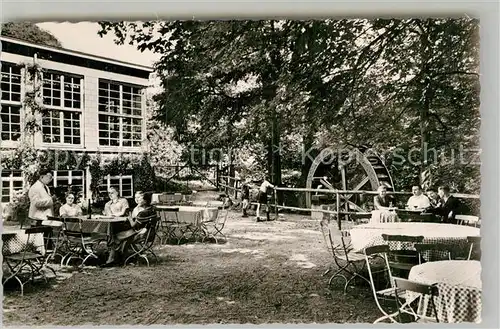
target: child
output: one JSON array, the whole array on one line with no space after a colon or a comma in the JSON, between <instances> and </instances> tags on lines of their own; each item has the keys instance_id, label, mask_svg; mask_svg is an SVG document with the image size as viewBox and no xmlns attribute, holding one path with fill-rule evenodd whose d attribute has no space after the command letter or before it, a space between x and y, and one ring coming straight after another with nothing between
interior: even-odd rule
<instances>
[{"instance_id":1,"label":"child","mask_svg":"<svg viewBox=\"0 0 500 329\"><path fill-rule=\"evenodd\" d=\"M270 219L268 203L267 197L268 195L268 189L270 188L274 188L274 184L273 186L269 181L265 180L264 180L259 189L258 203L256 213L256 220L257 222L261 221L260 216L260 209L261 205L265 205L266 207L266 216L268 222Z\"/></svg>"},{"instance_id":2,"label":"child","mask_svg":"<svg viewBox=\"0 0 500 329\"><path fill-rule=\"evenodd\" d=\"M243 213L242 217L248 217L247 212L250 202L250 188L248 184L248 181L245 181L242 186L241 192L242 196L241 195L242 203L242 209Z\"/></svg>"}]
</instances>

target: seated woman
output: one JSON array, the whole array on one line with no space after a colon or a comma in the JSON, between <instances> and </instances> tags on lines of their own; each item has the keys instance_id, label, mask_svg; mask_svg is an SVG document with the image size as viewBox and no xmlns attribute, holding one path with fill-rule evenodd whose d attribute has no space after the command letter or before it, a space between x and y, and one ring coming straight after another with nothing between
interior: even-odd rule
<instances>
[{"instance_id":1,"label":"seated woman","mask_svg":"<svg viewBox=\"0 0 500 329\"><path fill-rule=\"evenodd\" d=\"M120 217L126 215L128 210L129 210L129 206L128 201L124 198L120 197L117 189L113 187L108 189L108 194L110 198L110 201L106 203L104 209L103 214L107 216Z\"/></svg>"},{"instance_id":2,"label":"seated woman","mask_svg":"<svg viewBox=\"0 0 500 329\"><path fill-rule=\"evenodd\" d=\"M59 208L59 216L62 217L74 217L81 216L83 213L82 209L78 204L74 203L75 199L74 195L70 193L66 197L66 203Z\"/></svg>"},{"instance_id":3,"label":"seated woman","mask_svg":"<svg viewBox=\"0 0 500 329\"><path fill-rule=\"evenodd\" d=\"M115 263L117 258L123 254L127 245L139 234L144 234L145 230L144 229L147 222L143 219L147 219L152 216L156 216L156 212L153 206L151 206L151 194L147 194L141 191L137 191L135 194L135 200L137 204L128 218L128 221L124 223L119 229L115 227L113 229L113 241L110 249L110 253L106 265L111 265Z\"/></svg>"},{"instance_id":4,"label":"seated woman","mask_svg":"<svg viewBox=\"0 0 500 329\"><path fill-rule=\"evenodd\" d=\"M384 186L379 186L377 190L379 194L374 197L374 205L375 209L372 213L371 223L377 223L394 222L398 221L397 214L393 210L395 209L391 206L393 205L393 201L392 197L387 195L387 188Z\"/></svg>"}]
</instances>

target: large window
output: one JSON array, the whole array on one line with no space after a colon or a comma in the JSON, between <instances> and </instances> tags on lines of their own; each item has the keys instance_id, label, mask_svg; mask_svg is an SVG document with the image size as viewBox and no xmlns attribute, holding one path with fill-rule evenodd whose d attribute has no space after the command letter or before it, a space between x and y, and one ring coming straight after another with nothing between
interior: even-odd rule
<instances>
[{"instance_id":1,"label":"large window","mask_svg":"<svg viewBox=\"0 0 500 329\"><path fill-rule=\"evenodd\" d=\"M133 197L133 179L132 175L128 175L112 176L109 175L104 178L103 184L99 185L99 191L100 195L107 195L107 192L110 187L114 187L118 189L121 197L128 198Z\"/></svg>"},{"instance_id":2,"label":"large window","mask_svg":"<svg viewBox=\"0 0 500 329\"><path fill-rule=\"evenodd\" d=\"M43 102L45 106L52 110L42 118L43 143L53 143L78 145L82 142L81 137L82 101L82 78L77 76L53 72L43 73Z\"/></svg>"},{"instance_id":3,"label":"large window","mask_svg":"<svg viewBox=\"0 0 500 329\"><path fill-rule=\"evenodd\" d=\"M142 138L142 91L140 87L122 84L104 80L99 80L99 96L98 100L99 120L99 144L103 146L113 146L136 147L141 146Z\"/></svg>"},{"instance_id":4,"label":"large window","mask_svg":"<svg viewBox=\"0 0 500 329\"><path fill-rule=\"evenodd\" d=\"M53 184L54 188L67 187L71 186L74 190L81 191L85 191L84 171L78 170L59 170L53 172Z\"/></svg>"},{"instance_id":5,"label":"large window","mask_svg":"<svg viewBox=\"0 0 500 329\"><path fill-rule=\"evenodd\" d=\"M14 196L17 191L22 191L24 186L24 182L23 177L21 171L5 170L1 170L1 181L2 185L1 200L2 203L8 203L13 201Z\"/></svg>"},{"instance_id":6,"label":"large window","mask_svg":"<svg viewBox=\"0 0 500 329\"><path fill-rule=\"evenodd\" d=\"M21 68L11 63L1 62L1 107L0 114L1 134L0 132L1 141L16 141L20 139L21 135Z\"/></svg>"}]
</instances>

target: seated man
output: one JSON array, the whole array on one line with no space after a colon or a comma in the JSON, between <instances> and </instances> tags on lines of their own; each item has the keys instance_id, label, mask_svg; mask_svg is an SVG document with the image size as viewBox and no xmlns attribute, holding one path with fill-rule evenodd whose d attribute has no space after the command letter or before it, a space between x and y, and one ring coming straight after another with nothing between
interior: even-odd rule
<instances>
[{"instance_id":1,"label":"seated man","mask_svg":"<svg viewBox=\"0 0 500 329\"><path fill-rule=\"evenodd\" d=\"M423 194L420 186L413 186L412 189L413 196L410 197L407 203L407 209L411 210L420 211L425 211L431 205L428 197Z\"/></svg>"},{"instance_id":2,"label":"seated man","mask_svg":"<svg viewBox=\"0 0 500 329\"><path fill-rule=\"evenodd\" d=\"M441 199L438 209L438 214L442 216L442 221L445 223L458 224L455 218L457 211L459 207L459 201L454 197L450 194L450 190L448 186L440 186L438 189L438 193Z\"/></svg>"}]
</instances>

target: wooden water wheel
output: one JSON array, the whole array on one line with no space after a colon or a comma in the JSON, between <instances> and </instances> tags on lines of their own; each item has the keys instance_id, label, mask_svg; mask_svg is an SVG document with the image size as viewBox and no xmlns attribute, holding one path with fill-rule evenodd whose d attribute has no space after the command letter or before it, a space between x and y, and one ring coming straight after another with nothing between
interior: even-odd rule
<instances>
[{"instance_id":1,"label":"wooden water wheel","mask_svg":"<svg viewBox=\"0 0 500 329\"><path fill-rule=\"evenodd\" d=\"M381 158L373 149L365 146L351 147L339 149L326 149L317 155L310 168L306 183L306 188L317 189L360 191L376 191L379 185L385 185L388 191L394 191L394 187L392 179L388 170ZM353 194L349 195L341 195L340 202L341 211L360 212L365 212L368 210L364 208L364 198L359 194ZM311 208L311 195L315 193L306 193L306 203L307 207ZM335 199L335 195L330 193L330 198Z\"/></svg>"}]
</instances>

